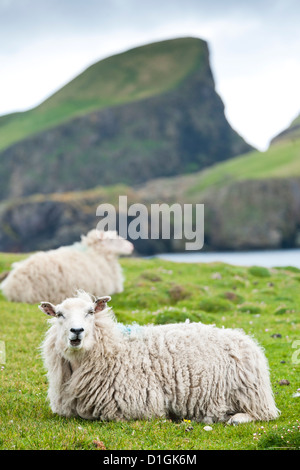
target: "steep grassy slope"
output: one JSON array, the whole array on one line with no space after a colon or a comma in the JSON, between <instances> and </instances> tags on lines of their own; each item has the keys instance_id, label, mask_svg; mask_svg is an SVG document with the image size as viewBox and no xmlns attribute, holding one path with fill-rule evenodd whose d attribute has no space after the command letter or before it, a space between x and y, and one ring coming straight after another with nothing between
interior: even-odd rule
<instances>
[{"instance_id":1,"label":"steep grassy slope","mask_svg":"<svg viewBox=\"0 0 300 470\"><path fill-rule=\"evenodd\" d=\"M195 185L190 188L189 193L191 194L211 188L217 188L237 181L258 179L279 178L293 177L300 176L300 139L293 141L288 140L280 142L272 146L265 152L252 152L245 156L237 157L216 165L199 173Z\"/></svg>"},{"instance_id":2,"label":"steep grassy slope","mask_svg":"<svg viewBox=\"0 0 300 470\"><path fill-rule=\"evenodd\" d=\"M300 140L287 140L271 145L268 150L264 152L254 151L244 155L232 158L224 162L218 163L202 171L189 175L180 176L173 178L169 178L153 180L143 185L140 189L141 193L145 199L154 194L158 197L171 200L174 194L180 195L181 199L188 200L200 197L208 190L215 190L240 181L253 180L261 180L281 178L300 177Z\"/></svg>"},{"instance_id":3,"label":"steep grassy slope","mask_svg":"<svg viewBox=\"0 0 300 470\"><path fill-rule=\"evenodd\" d=\"M27 112L11 114L0 118L0 151L15 142L43 130L48 129L73 118L93 111L151 97L173 89L180 84L182 80L206 60L206 42L189 37L146 45L102 60L91 66L69 83L37 107Z\"/></svg>"}]
</instances>

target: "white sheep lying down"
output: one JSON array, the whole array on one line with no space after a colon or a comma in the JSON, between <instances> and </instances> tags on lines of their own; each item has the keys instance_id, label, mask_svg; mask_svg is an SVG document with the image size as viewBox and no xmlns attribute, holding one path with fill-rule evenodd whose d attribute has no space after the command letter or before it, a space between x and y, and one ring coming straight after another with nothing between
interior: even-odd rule
<instances>
[{"instance_id":1,"label":"white sheep lying down","mask_svg":"<svg viewBox=\"0 0 300 470\"><path fill-rule=\"evenodd\" d=\"M272 420L280 414L275 405L271 388L267 361L262 349L256 342L240 330L219 328L201 323L188 323L142 326L134 325L129 327L117 322L107 305L110 297L93 298L85 292L78 292L77 297L69 298L55 306L48 302L42 302L39 308L50 317L50 325L41 348L49 383L48 397L53 412L66 417L77 416L87 419L114 420L146 419L164 416L174 419L187 419L211 423L221 421L236 424L253 420Z\"/></svg>"},{"instance_id":2,"label":"white sheep lying down","mask_svg":"<svg viewBox=\"0 0 300 470\"><path fill-rule=\"evenodd\" d=\"M13 264L13 268L1 285L2 292L8 300L17 302L32 303L38 303L43 298L47 298L50 302L58 303L67 297L74 295L77 289L82 288L96 295L111 294L123 291L123 278L118 256L131 254L134 246L128 241L122 238L112 231L100 231L93 229L85 236L81 236L81 242L77 242L70 246L64 246L56 249L34 253L24 260Z\"/></svg>"}]
</instances>

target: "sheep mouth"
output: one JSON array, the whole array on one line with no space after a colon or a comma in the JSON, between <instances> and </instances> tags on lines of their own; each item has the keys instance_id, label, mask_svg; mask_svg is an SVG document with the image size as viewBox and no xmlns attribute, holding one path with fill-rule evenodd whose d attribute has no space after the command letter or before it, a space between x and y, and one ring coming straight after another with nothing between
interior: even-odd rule
<instances>
[{"instance_id":1,"label":"sheep mouth","mask_svg":"<svg viewBox=\"0 0 300 470\"><path fill-rule=\"evenodd\" d=\"M77 339L70 340L70 345L73 347L78 347L81 343L81 339L77 338Z\"/></svg>"}]
</instances>

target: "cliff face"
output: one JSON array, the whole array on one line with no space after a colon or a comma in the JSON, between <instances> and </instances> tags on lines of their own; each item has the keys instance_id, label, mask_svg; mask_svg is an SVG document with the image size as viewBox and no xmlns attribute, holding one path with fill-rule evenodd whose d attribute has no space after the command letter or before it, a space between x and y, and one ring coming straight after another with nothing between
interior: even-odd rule
<instances>
[{"instance_id":1,"label":"cliff face","mask_svg":"<svg viewBox=\"0 0 300 470\"><path fill-rule=\"evenodd\" d=\"M204 233L205 239L204 250L238 250L291 248L300 246L300 178L294 178L239 181L219 189L207 190L201 197L193 198L187 196L188 186L184 186L179 180L171 178L169 187L164 188L163 180L149 182L145 189L135 190L126 187L102 189L80 193L33 196L0 204L0 251L8 251L25 252L42 249L48 249L70 244L80 239L80 235L97 226L100 219L96 216L96 208L103 202L112 204L118 209L118 194L127 195L129 205L135 202L144 203L150 215L150 204L166 202L171 204L175 202L204 203L205 209ZM186 240L152 240L131 240L134 244L137 252L143 255L150 255L160 252L184 251ZM160 192L156 191L161 183Z\"/></svg>"},{"instance_id":2,"label":"cliff face","mask_svg":"<svg viewBox=\"0 0 300 470\"><path fill-rule=\"evenodd\" d=\"M162 90L156 88L151 97L143 98L147 90L141 91L133 101L124 104L102 105L101 109L90 112L85 111L84 115L70 118L56 126L33 134L11 145L0 152L0 198L5 199L38 193L47 193L92 188L96 186L123 183L130 185L141 183L156 177L171 176L197 171L215 163L246 152L252 149L230 126L225 117L223 104L216 92L210 67L208 49L205 42L198 40L197 45L201 53L195 56L194 63L189 64L187 73L174 83L165 84ZM187 53L196 40L184 42ZM164 62L169 56L164 48ZM0 126L0 140L5 128ZM172 41L169 41L170 54L172 50ZM51 107L59 106L55 100ZM123 68L126 63L123 56ZM148 60L146 55L144 67Z\"/></svg>"},{"instance_id":3,"label":"cliff face","mask_svg":"<svg viewBox=\"0 0 300 470\"><path fill-rule=\"evenodd\" d=\"M215 250L221 249L234 250L268 249L291 248L300 247L300 178L281 178L262 180L252 180L236 182L218 190L208 191L204 198L206 210L205 229L207 246Z\"/></svg>"},{"instance_id":4,"label":"cliff face","mask_svg":"<svg viewBox=\"0 0 300 470\"><path fill-rule=\"evenodd\" d=\"M46 195L36 195L0 203L0 251L11 252L29 252L39 250L47 250L70 244L80 240L80 236L97 227L100 218L96 216L96 210L100 203L110 203L117 208L119 195L127 195L129 205L135 202L142 202L139 193L127 187L117 188L101 189L77 193ZM134 244L137 252L144 255L173 250L172 240L139 240L131 240ZM117 214L117 231L118 229L118 212ZM132 219L128 218L129 224Z\"/></svg>"}]
</instances>

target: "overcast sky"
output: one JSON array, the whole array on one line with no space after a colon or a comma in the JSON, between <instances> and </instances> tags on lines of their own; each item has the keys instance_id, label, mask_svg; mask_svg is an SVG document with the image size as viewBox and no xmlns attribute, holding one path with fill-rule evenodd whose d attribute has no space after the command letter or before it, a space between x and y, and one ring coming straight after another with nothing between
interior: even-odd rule
<instances>
[{"instance_id":1,"label":"overcast sky","mask_svg":"<svg viewBox=\"0 0 300 470\"><path fill-rule=\"evenodd\" d=\"M217 90L225 104L227 117L231 125L251 144L262 150L266 149L271 138L290 124L300 111L300 0L86 0L0 0L0 115L34 107L87 67L98 60L133 47L159 40L185 36L193 36L207 40L209 44L211 63Z\"/></svg>"}]
</instances>

